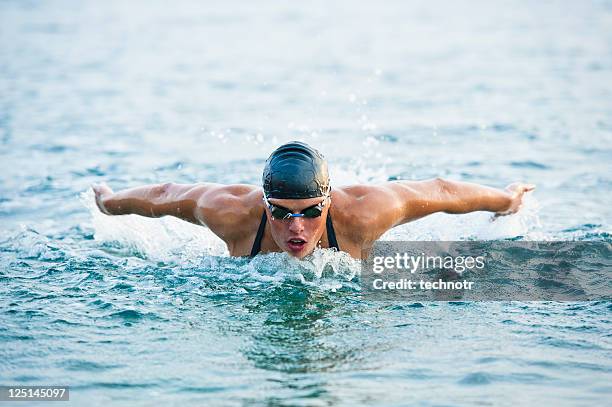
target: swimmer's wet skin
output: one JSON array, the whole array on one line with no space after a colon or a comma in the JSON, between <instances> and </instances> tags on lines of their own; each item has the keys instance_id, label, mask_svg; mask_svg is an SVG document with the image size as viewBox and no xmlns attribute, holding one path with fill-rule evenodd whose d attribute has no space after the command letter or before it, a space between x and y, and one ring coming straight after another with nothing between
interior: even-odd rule
<instances>
[{"instance_id":1,"label":"swimmer's wet skin","mask_svg":"<svg viewBox=\"0 0 612 407\"><path fill-rule=\"evenodd\" d=\"M105 184L93 186L99 210L108 215L136 214L148 217L173 216L208 228L225 242L231 256L245 256L271 252L285 252L302 259L317 247L342 249L356 259L367 253L375 241L391 228L437 212L460 214L476 211L491 211L497 216L512 214L519 210L525 193L533 190L535 186L530 184L514 183L502 190L475 184L438 179L419 181L393 181L377 185L359 185L331 188L326 160L319 152L305 143L295 141L280 146L267 159L263 173L263 189L252 185L224 185L211 183L150 185L114 192Z\"/></svg>"}]
</instances>

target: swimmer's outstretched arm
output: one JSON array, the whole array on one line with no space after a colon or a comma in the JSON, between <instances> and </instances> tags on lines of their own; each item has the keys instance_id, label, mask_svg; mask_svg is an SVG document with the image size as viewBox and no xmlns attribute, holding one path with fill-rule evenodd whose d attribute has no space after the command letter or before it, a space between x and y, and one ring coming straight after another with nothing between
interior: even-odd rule
<instances>
[{"instance_id":1,"label":"swimmer's outstretched arm","mask_svg":"<svg viewBox=\"0 0 612 407\"><path fill-rule=\"evenodd\" d=\"M536 188L533 184L515 183L511 184L503 190L467 182L450 181L438 178L433 180L421 181L398 181L389 183L389 188L395 192L403 207L401 224L437 212L443 212L453 214L462 214L477 211L486 211L493 212L498 216L507 215L517 212L521 207L524 194Z\"/></svg>"},{"instance_id":2,"label":"swimmer's outstretched arm","mask_svg":"<svg viewBox=\"0 0 612 407\"><path fill-rule=\"evenodd\" d=\"M198 202L205 193L215 188L219 184L181 184L165 183L159 184L147 185L114 192L105 184L93 185L92 188L95 193L96 203L101 212L110 215L118 215L135 214L148 217L174 216L193 223L200 224L200 220L195 215Z\"/></svg>"},{"instance_id":3,"label":"swimmer's outstretched arm","mask_svg":"<svg viewBox=\"0 0 612 407\"><path fill-rule=\"evenodd\" d=\"M424 181L395 181L375 186L356 186L343 188L343 190L354 197L353 209L356 213L355 219L361 223L354 222L355 229L359 223L359 238L366 241L374 241L391 228L423 217L438 212L443 212L453 214L461 214L477 211L488 211L493 212L498 216L514 213L520 209L524 194L534 189L535 185L519 183L510 184L505 190L493 188L472 183L451 181L438 178Z\"/></svg>"},{"instance_id":4,"label":"swimmer's outstretched arm","mask_svg":"<svg viewBox=\"0 0 612 407\"><path fill-rule=\"evenodd\" d=\"M242 184L224 185L211 183L183 184L166 183L149 185L114 192L105 184L93 185L97 205L100 211L108 215L118 215L135 214L148 217L172 216L199 225L204 225L227 243L238 239L243 231L245 222L259 219L253 216L253 212L260 213L256 204L261 204L261 188L255 186Z\"/></svg>"}]
</instances>

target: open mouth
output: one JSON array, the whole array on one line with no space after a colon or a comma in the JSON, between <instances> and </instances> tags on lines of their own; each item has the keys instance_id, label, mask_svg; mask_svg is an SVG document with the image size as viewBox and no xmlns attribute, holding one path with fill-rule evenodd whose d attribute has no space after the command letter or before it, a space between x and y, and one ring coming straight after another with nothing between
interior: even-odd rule
<instances>
[{"instance_id":1,"label":"open mouth","mask_svg":"<svg viewBox=\"0 0 612 407\"><path fill-rule=\"evenodd\" d=\"M306 243L306 241L302 239L297 238L295 239L291 239L288 241L288 245L291 251L299 251L303 249Z\"/></svg>"}]
</instances>

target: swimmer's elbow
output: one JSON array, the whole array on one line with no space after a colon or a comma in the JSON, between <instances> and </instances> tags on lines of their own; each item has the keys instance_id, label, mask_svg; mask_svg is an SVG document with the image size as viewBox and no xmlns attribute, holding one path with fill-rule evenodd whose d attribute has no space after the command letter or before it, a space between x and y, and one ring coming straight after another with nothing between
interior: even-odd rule
<instances>
[{"instance_id":1,"label":"swimmer's elbow","mask_svg":"<svg viewBox=\"0 0 612 407\"><path fill-rule=\"evenodd\" d=\"M451 214L460 214L469 212L469 208L467 208L461 194L461 186L456 182L438 177L432 181L434 185L434 195L438 198L436 204L431 206L435 208L434 212L441 212Z\"/></svg>"},{"instance_id":2,"label":"swimmer's elbow","mask_svg":"<svg viewBox=\"0 0 612 407\"><path fill-rule=\"evenodd\" d=\"M153 192L153 196L161 201L165 200L170 194L173 189L174 184L172 183L162 183L164 184L159 184L155 187Z\"/></svg>"},{"instance_id":3,"label":"swimmer's elbow","mask_svg":"<svg viewBox=\"0 0 612 407\"><path fill-rule=\"evenodd\" d=\"M434 188L436 189L437 193L446 198L447 198L456 194L457 187L455 183L452 181L438 177L433 180Z\"/></svg>"}]
</instances>

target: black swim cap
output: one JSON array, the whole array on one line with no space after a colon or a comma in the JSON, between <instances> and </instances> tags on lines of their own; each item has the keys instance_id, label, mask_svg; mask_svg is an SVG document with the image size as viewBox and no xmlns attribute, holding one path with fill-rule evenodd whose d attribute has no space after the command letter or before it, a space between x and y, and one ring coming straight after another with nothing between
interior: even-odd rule
<instances>
[{"instance_id":1,"label":"black swim cap","mask_svg":"<svg viewBox=\"0 0 612 407\"><path fill-rule=\"evenodd\" d=\"M297 141L293 141L278 147L270 156L266 162L263 174L263 188L266 197L281 199L304 199L325 196L329 194L330 186L327 163L322 154L305 143Z\"/></svg>"}]
</instances>

